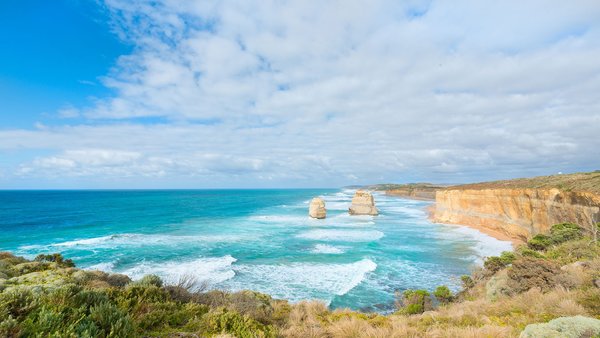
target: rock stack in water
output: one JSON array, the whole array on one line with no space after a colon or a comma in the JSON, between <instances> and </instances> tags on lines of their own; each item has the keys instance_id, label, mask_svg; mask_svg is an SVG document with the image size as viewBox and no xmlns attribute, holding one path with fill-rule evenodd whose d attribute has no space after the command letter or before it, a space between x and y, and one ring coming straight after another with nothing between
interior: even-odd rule
<instances>
[{"instance_id":1,"label":"rock stack in water","mask_svg":"<svg viewBox=\"0 0 600 338\"><path fill-rule=\"evenodd\" d=\"M326 218L326 211L325 204L324 200L318 197L316 197L311 200L309 208L309 216L313 218L322 219Z\"/></svg>"},{"instance_id":2,"label":"rock stack in water","mask_svg":"<svg viewBox=\"0 0 600 338\"><path fill-rule=\"evenodd\" d=\"M378 211L375 205L373 196L369 192L361 190L357 190L352 200L352 203L349 209L350 215L378 215Z\"/></svg>"}]
</instances>

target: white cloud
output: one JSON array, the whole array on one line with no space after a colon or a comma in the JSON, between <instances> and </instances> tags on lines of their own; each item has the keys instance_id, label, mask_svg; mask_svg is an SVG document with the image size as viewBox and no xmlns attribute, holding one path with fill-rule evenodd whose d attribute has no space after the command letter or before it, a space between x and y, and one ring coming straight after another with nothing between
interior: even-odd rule
<instances>
[{"instance_id":1,"label":"white cloud","mask_svg":"<svg viewBox=\"0 0 600 338\"><path fill-rule=\"evenodd\" d=\"M131 55L123 56L103 81L117 95L99 100L89 107L70 107L58 113L64 117L87 116L91 124L59 126L37 130L0 130L0 150L41 149L51 154L18 163L29 177L43 177L53 167L67 175L135 176L137 170L143 175L164 177L165 183L190 181L197 185L332 185L379 180L413 180L462 181L594 169L600 166L600 138L596 137L600 116L600 7L596 1L555 2L539 1L518 2L368 1L141 1L105 0L121 36L137 46ZM165 121L154 125L133 122L140 117L160 117Z\"/></svg>"}]
</instances>

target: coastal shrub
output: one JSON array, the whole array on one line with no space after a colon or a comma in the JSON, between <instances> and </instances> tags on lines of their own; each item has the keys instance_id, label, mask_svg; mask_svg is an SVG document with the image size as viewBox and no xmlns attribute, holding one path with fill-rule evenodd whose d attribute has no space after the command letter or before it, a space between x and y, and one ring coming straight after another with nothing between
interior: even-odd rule
<instances>
[{"instance_id":1,"label":"coastal shrub","mask_svg":"<svg viewBox=\"0 0 600 338\"><path fill-rule=\"evenodd\" d=\"M438 286L433 293L438 302L442 304L446 304L452 301L454 297L452 293L448 287L444 285L440 286Z\"/></svg>"},{"instance_id":2,"label":"coastal shrub","mask_svg":"<svg viewBox=\"0 0 600 338\"><path fill-rule=\"evenodd\" d=\"M235 311L228 310L225 308L219 308L205 315L204 320L207 331L212 334L227 333L231 334L239 338L275 337L276 337L276 332L271 326L267 326L260 323L245 315L243 315Z\"/></svg>"},{"instance_id":3,"label":"coastal shrub","mask_svg":"<svg viewBox=\"0 0 600 338\"><path fill-rule=\"evenodd\" d=\"M547 291L557 285L556 277L560 272L559 267L553 262L546 260L527 257L523 257L514 261L512 265L508 270L508 278L509 276L508 286L516 292L523 292L535 287L539 288L544 291Z\"/></svg>"},{"instance_id":4,"label":"coastal shrub","mask_svg":"<svg viewBox=\"0 0 600 338\"><path fill-rule=\"evenodd\" d=\"M136 282L136 284L141 285L152 285L158 287L162 287L163 283L162 279L158 276L153 274L151 274L143 277L143 278Z\"/></svg>"},{"instance_id":5,"label":"coastal shrub","mask_svg":"<svg viewBox=\"0 0 600 338\"><path fill-rule=\"evenodd\" d=\"M463 275L459 278L461 278L461 282L464 289L467 290L474 287L475 285L475 284L471 276L467 275Z\"/></svg>"},{"instance_id":6,"label":"coastal shrub","mask_svg":"<svg viewBox=\"0 0 600 338\"><path fill-rule=\"evenodd\" d=\"M411 289L403 291L400 302L396 305L399 307L399 313L409 315L423 313L424 311L428 311L432 309L431 295L428 291L424 290L409 290Z\"/></svg>"},{"instance_id":7,"label":"coastal shrub","mask_svg":"<svg viewBox=\"0 0 600 338\"><path fill-rule=\"evenodd\" d=\"M37 306L38 299L29 287L22 286L18 286L3 291L0 295L0 305L3 309L4 312L16 319L20 319L26 315Z\"/></svg>"},{"instance_id":8,"label":"coastal shrub","mask_svg":"<svg viewBox=\"0 0 600 338\"><path fill-rule=\"evenodd\" d=\"M121 274L109 274L107 278L106 277L106 281L110 286L117 287L121 287L125 286L131 282L131 280L127 275Z\"/></svg>"},{"instance_id":9,"label":"coastal shrub","mask_svg":"<svg viewBox=\"0 0 600 338\"><path fill-rule=\"evenodd\" d=\"M592 242L587 238L582 238L582 239L570 241L554 246L546 252L546 256L551 259L556 261L562 264L566 264L578 261L584 261L591 260L597 257L600 257L600 244Z\"/></svg>"},{"instance_id":10,"label":"coastal shrub","mask_svg":"<svg viewBox=\"0 0 600 338\"><path fill-rule=\"evenodd\" d=\"M52 254L46 254L48 255L42 254L36 256L34 260L38 262L52 262L56 263L60 266L65 267L75 267L75 266L74 262L70 259L66 259L66 261L63 256L59 253L56 253Z\"/></svg>"},{"instance_id":11,"label":"coastal shrub","mask_svg":"<svg viewBox=\"0 0 600 338\"><path fill-rule=\"evenodd\" d=\"M522 338L555 337L575 338L584 337L597 337L600 333L600 320L582 316L574 316L572 317L563 317L554 319L546 323L528 325L523 331L520 336Z\"/></svg>"},{"instance_id":12,"label":"coastal shrub","mask_svg":"<svg viewBox=\"0 0 600 338\"><path fill-rule=\"evenodd\" d=\"M193 297L193 294L191 293L185 288L178 286L172 285L168 285L170 286L165 286L164 288L169 294L170 299L175 301L177 302L181 302L185 303L191 301Z\"/></svg>"},{"instance_id":13,"label":"coastal shrub","mask_svg":"<svg viewBox=\"0 0 600 338\"><path fill-rule=\"evenodd\" d=\"M485 269L493 273L494 273L504 268L509 265L514 261L516 256L511 252L503 251L499 257L495 256L489 257L485 260L484 265Z\"/></svg>"},{"instance_id":14,"label":"coastal shrub","mask_svg":"<svg viewBox=\"0 0 600 338\"><path fill-rule=\"evenodd\" d=\"M540 252L530 248L530 247L523 245L522 245L517 248L516 252L520 255L524 257L543 258L545 258L544 254L540 253Z\"/></svg>"},{"instance_id":15,"label":"coastal shrub","mask_svg":"<svg viewBox=\"0 0 600 338\"><path fill-rule=\"evenodd\" d=\"M532 249L540 251L546 251L549 247L570 241L577 240L583 238L583 229L579 225L571 223L560 223L552 226L550 230L549 235L539 234L535 236L528 241L528 246Z\"/></svg>"},{"instance_id":16,"label":"coastal shrub","mask_svg":"<svg viewBox=\"0 0 600 338\"><path fill-rule=\"evenodd\" d=\"M546 250L552 243L552 242L549 236L543 234L539 234L537 235L536 235L527 242L528 246L532 249L542 251Z\"/></svg>"},{"instance_id":17,"label":"coastal shrub","mask_svg":"<svg viewBox=\"0 0 600 338\"><path fill-rule=\"evenodd\" d=\"M6 317L0 316L0 333L0 337L15 338L20 336L20 328L17 320L10 316Z\"/></svg>"},{"instance_id":18,"label":"coastal shrub","mask_svg":"<svg viewBox=\"0 0 600 338\"><path fill-rule=\"evenodd\" d=\"M130 318L113 304L105 302L97 305L91 308L89 316L97 328L107 337L134 337L134 328Z\"/></svg>"},{"instance_id":19,"label":"coastal shrub","mask_svg":"<svg viewBox=\"0 0 600 338\"><path fill-rule=\"evenodd\" d=\"M560 244L568 241L580 239L583 237L582 229L579 225L571 223L561 223L552 226L550 230L550 237L552 244Z\"/></svg>"}]
</instances>

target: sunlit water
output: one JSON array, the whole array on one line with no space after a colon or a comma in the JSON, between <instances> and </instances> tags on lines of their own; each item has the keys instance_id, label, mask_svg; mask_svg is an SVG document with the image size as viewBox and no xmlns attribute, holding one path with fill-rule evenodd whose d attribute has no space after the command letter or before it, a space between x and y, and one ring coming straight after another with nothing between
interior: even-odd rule
<instances>
[{"instance_id":1,"label":"sunlit water","mask_svg":"<svg viewBox=\"0 0 600 338\"><path fill-rule=\"evenodd\" d=\"M468 272L485 257L510 249L510 243L496 240L469 228L430 223L424 210L430 203L375 194L380 216L349 216L347 212L353 192L349 190L197 190L192 191L90 191L0 192L0 250L7 250L29 257L40 253L59 252L75 261L79 267L124 273L135 279L153 272L174 283L182 275L192 275L216 288L232 290L249 289L261 291L287 300L321 299L333 308L346 307L368 311L388 312L393 308L394 292L410 288L432 289L443 284L457 290L460 284L459 276ZM326 201L328 213L326 220L309 219L307 215L309 199L321 195Z\"/></svg>"}]
</instances>

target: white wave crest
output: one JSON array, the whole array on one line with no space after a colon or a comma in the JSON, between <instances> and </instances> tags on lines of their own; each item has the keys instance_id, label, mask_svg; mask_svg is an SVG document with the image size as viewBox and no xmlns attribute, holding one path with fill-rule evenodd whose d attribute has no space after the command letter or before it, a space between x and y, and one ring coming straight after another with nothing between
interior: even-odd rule
<instances>
[{"instance_id":1,"label":"white wave crest","mask_svg":"<svg viewBox=\"0 0 600 338\"><path fill-rule=\"evenodd\" d=\"M328 229L315 229L297 235L298 238L323 241L335 241L358 242L369 242L381 239L385 235L382 232L374 230L350 230Z\"/></svg>"},{"instance_id":2,"label":"white wave crest","mask_svg":"<svg viewBox=\"0 0 600 338\"><path fill-rule=\"evenodd\" d=\"M378 265L369 259L364 259L353 263L339 264L305 263L295 263L284 265L240 265L233 268L243 277L243 281L229 283L233 289L244 289L250 287L256 290L267 293L277 298L283 298L294 302L302 300L316 298L330 303L334 295L344 295L362 282L368 273L374 271Z\"/></svg>"},{"instance_id":3,"label":"white wave crest","mask_svg":"<svg viewBox=\"0 0 600 338\"><path fill-rule=\"evenodd\" d=\"M323 254L341 254L345 252L341 248L324 244L317 244L311 251L312 253Z\"/></svg>"},{"instance_id":4,"label":"white wave crest","mask_svg":"<svg viewBox=\"0 0 600 338\"><path fill-rule=\"evenodd\" d=\"M111 271L125 274L135 280L149 274L155 274L159 276L167 283L176 283L181 277L188 276L193 276L199 281L215 284L225 281L234 277L235 273L232 268L232 264L238 260L228 254L227 256L219 257L202 258L190 261L173 261L145 263L137 264L131 268L112 270Z\"/></svg>"},{"instance_id":5,"label":"white wave crest","mask_svg":"<svg viewBox=\"0 0 600 338\"><path fill-rule=\"evenodd\" d=\"M227 242L234 242L244 240L248 240L248 236L234 235L191 235L187 236L183 235L144 234L143 234L116 234L106 236L55 243L47 245L32 245L19 247L22 250L31 250L44 249L49 247L58 248L71 248L82 247L105 248L113 248L117 246L136 246L159 245L179 245L183 243L195 243L208 242L212 243Z\"/></svg>"}]
</instances>

